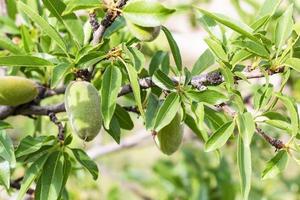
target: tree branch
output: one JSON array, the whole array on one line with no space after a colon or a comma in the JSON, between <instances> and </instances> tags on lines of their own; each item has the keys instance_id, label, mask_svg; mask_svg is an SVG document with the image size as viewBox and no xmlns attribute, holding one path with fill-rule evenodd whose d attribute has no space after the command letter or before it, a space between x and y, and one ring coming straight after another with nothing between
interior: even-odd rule
<instances>
[{"instance_id":1,"label":"tree branch","mask_svg":"<svg viewBox=\"0 0 300 200\"><path fill-rule=\"evenodd\" d=\"M55 105L42 106L36 105L31 104L33 103L29 103L17 107L5 106L0 106L0 121L10 116L17 115L48 115L48 113L59 113L65 111L64 103L60 103ZM224 82L224 77L218 72L212 72L214 73L209 73L193 77L190 83L194 88L201 89L203 86L218 85ZM61 94L65 93L65 86L53 90L49 89L40 90L43 92L39 96L39 98L46 98L54 95ZM150 77L149 77L139 79L139 84L141 89L146 89L151 88L156 86ZM245 72L244 74L247 79L252 79L263 78L265 75L258 71L254 71L250 72ZM122 86L122 87L118 95L120 97L128 94L132 92L131 84L129 84ZM179 77L175 77L171 80L173 80L174 84L178 84L179 81ZM280 71L269 73L271 75L282 72L282 69ZM241 79L239 77L235 77L236 81Z\"/></svg>"},{"instance_id":2,"label":"tree branch","mask_svg":"<svg viewBox=\"0 0 300 200\"><path fill-rule=\"evenodd\" d=\"M100 23L100 25L94 32L92 43L92 45L97 45L102 39L106 30L115 20L121 13L117 11L109 9L104 17ZM119 0L117 4L116 5L116 9L120 9L124 6L125 6L128 0ZM94 22L93 18L92 20L91 18L90 21ZM95 27L96 26L92 27L95 28Z\"/></svg>"}]
</instances>

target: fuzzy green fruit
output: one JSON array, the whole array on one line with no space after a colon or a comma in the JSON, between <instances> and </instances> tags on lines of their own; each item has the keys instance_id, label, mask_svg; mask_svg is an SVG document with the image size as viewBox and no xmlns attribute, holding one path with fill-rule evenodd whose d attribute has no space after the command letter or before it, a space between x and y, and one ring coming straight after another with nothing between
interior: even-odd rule
<instances>
[{"instance_id":1,"label":"fuzzy green fruit","mask_svg":"<svg viewBox=\"0 0 300 200\"><path fill-rule=\"evenodd\" d=\"M22 77L14 76L3 76L5 77L0 77L0 105L17 106L32 101L38 95L38 91L37 86L33 81Z\"/></svg>"},{"instance_id":2,"label":"fuzzy green fruit","mask_svg":"<svg viewBox=\"0 0 300 200\"><path fill-rule=\"evenodd\" d=\"M171 123L160 130L155 137L155 140L157 145L161 151L165 154L170 155L177 151L180 146L181 142L182 144L183 134L183 127L181 123L181 118L180 114L177 113Z\"/></svg>"},{"instance_id":3,"label":"fuzzy green fruit","mask_svg":"<svg viewBox=\"0 0 300 200\"><path fill-rule=\"evenodd\" d=\"M153 27L144 27L134 24L130 22L127 22L128 27L130 32L138 39L142 41L149 42L155 40L158 36L160 32L161 28L161 26Z\"/></svg>"},{"instance_id":4,"label":"fuzzy green fruit","mask_svg":"<svg viewBox=\"0 0 300 200\"><path fill-rule=\"evenodd\" d=\"M91 83L84 81L76 81L69 84L66 90L65 97L65 106L66 110L73 133L74 132L82 139L86 141L90 141L95 138L98 133L101 131L102 121L100 107L100 98L97 90Z\"/></svg>"}]
</instances>

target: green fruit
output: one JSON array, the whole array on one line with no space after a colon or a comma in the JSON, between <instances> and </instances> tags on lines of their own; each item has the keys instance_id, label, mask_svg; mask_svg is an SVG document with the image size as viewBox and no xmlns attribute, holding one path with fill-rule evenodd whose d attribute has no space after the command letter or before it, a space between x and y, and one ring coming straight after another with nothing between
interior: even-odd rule
<instances>
[{"instance_id":1,"label":"green fruit","mask_svg":"<svg viewBox=\"0 0 300 200\"><path fill-rule=\"evenodd\" d=\"M101 131L102 121L100 107L100 98L97 90L91 83L84 81L74 81L76 82L71 82L68 86L66 90L65 97L65 106L66 110L73 133L74 132L82 139L86 141L91 141Z\"/></svg>"},{"instance_id":2,"label":"green fruit","mask_svg":"<svg viewBox=\"0 0 300 200\"><path fill-rule=\"evenodd\" d=\"M182 142L183 134L183 126L181 123L181 118L180 114L177 113L174 118L170 123L170 124L161 129L157 134L155 138L156 143L160 150L165 154L170 155L177 151L179 147Z\"/></svg>"},{"instance_id":3,"label":"green fruit","mask_svg":"<svg viewBox=\"0 0 300 200\"><path fill-rule=\"evenodd\" d=\"M142 41L149 42L155 40L158 36L160 32L161 28L161 26L155 27L144 27L134 24L130 22L127 22L128 27L130 32L138 39Z\"/></svg>"},{"instance_id":4,"label":"green fruit","mask_svg":"<svg viewBox=\"0 0 300 200\"><path fill-rule=\"evenodd\" d=\"M37 86L33 81L22 77L14 76L3 76L5 77L0 77L0 105L17 106L32 101L38 95L38 91Z\"/></svg>"}]
</instances>

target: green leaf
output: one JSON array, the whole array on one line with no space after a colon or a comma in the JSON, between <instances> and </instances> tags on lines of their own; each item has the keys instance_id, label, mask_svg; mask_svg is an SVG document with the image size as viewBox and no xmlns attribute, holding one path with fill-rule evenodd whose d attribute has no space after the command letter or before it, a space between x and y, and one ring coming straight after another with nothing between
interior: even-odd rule
<instances>
[{"instance_id":1,"label":"green leaf","mask_svg":"<svg viewBox=\"0 0 300 200\"><path fill-rule=\"evenodd\" d=\"M253 54L251 53L250 52L243 49L236 51L232 58L231 59L231 64L232 66L236 66L236 65L250 57Z\"/></svg>"},{"instance_id":2,"label":"green leaf","mask_svg":"<svg viewBox=\"0 0 300 200\"><path fill-rule=\"evenodd\" d=\"M23 198L30 186L33 182L40 174L41 171L43 170L44 166L45 163L48 158L49 154L47 154L42 156L33 163L31 165L26 171L25 175L22 181L20 190L17 197L17 200L22 200Z\"/></svg>"},{"instance_id":3,"label":"green leaf","mask_svg":"<svg viewBox=\"0 0 300 200\"><path fill-rule=\"evenodd\" d=\"M186 115L184 119L185 124L203 141L206 141L206 135L202 132L204 131L200 130L196 122L191 115L187 114Z\"/></svg>"},{"instance_id":4,"label":"green leaf","mask_svg":"<svg viewBox=\"0 0 300 200\"><path fill-rule=\"evenodd\" d=\"M92 160L91 159L83 150L79 149L72 149L72 151L77 161L89 171L93 177L93 178L95 181L98 177L98 171L99 171L96 163Z\"/></svg>"},{"instance_id":5,"label":"green leaf","mask_svg":"<svg viewBox=\"0 0 300 200\"><path fill-rule=\"evenodd\" d=\"M283 103L287 109L290 115L292 129L292 133L291 131L292 136L296 136L298 132L299 128L299 123L298 112L296 107L290 97L279 95L281 94L276 94L276 95Z\"/></svg>"},{"instance_id":6,"label":"green leaf","mask_svg":"<svg viewBox=\"0 0 300 200\"><path fill-rule=\"evenodd\" d=\"M60 82L71 68L72 66L68 63L61 63L59 64L53 68L52 74L51 77L51 88L55 88Z\"/></svg>"},{"instance_id":7,"label":"green leaf","mask_svg":"<svg viewBox=\"0 0 300 200\"><path fill-rule=\"evenodd\" d=\"M64 156L63 171L63 177L62 190L60 191L59 198L61 198L61 195L62 197L64 191L66 190L65 187L66 184L68 179L71 172L72 167L72 163L70 159L70 156L66 153L64 151ZM62 199L64 199L63 197Z\"/></svg>"},{"instance_id":8,"label":"green leaf","mask_svg":"<svg viewBox=\"0 0 300 200\"><path fill-rule=\"evenodd\" d=\"M264 58L268 58L269 57L269 53L264 46L259 43L252 41L248 40L248 41L243 40L245 41L237 41L233 42L233 44L240 47L240 48L248 50L248 51Z\"/></svg>"},{"instance_id":9,"label":"green leaf","mask_svg":"<svg viewBox=\"0 0 300 200\"><path fill-rule=\"evenodd\" d=\"M263 181L265 179L271 178L275 176L281 172L286 168L288 161L288 153L284 150L280 150L271 160L267 162L266 166L262 173L262 177Z\"/></svg>"},{"instance_id":10,"label":"green leaf","mask_svg":"<svg viewBox=\"0 0 300 200\"><path fill-rule=\"evenodd\" d=\"M250 145L252 137L255 131L255 124L252 116L251 113L247 112L246 113L240 114L238 115L237 120L237 126L240 134L245 145L248 146Z\"/></svg>"},{"instance_id":11,"label":"green leaf","mask_svg":"<svg viewBox=\"0 0 300 200\"><path fill-rule=\"evenodd\" d=\"M191 73L193 76L201 74L204 71L209 67L215 63L215 59L213 54L212 53L209 49L206 49L201 55L196 62L193 67Z\"/></svg>"},{"instance_id":12,"label":"green leaf","mask_svg":"<svg viewBox=\"0 0 300 200\"><path fill-rule=\"evenodd\" d=\"M228 100L228 98L223 94L215 90L209 89L202 91L190 91L186 92L187 97L188 97L192 100L199 103L200 102L201 102L213 105L219 104Z\"/></svg>"},{"instance_id":13,"label":"green leaf","mask_svg":"<svg viewBox=\"0 0 300 200\"><path fill-rule=\"evenodd\" d=\"M163 25L162 29L164 32L168 41L173 57L178 70L181 71L182 69L182 60L180 51L177 44L169 30L165 27Z\"/></svg>"},{"instance_id":14,"label":"green leaf","mask_svg":"<svg viewBox=\"0 0 300 200\"><path fill-rule=\"evenodd\" d=\"M133 122L129 114L124 108L117 104L116 107L114 115L117 119L119 123L120 127L121 128L127 130L132 130L134 126Z\"/></svg>"},{"instance_id":15,"label":"green leaf","mask_svg":"<svg viewBox=\"0 0 300 200\"><path fill-rule=\"evenodd\" d=\"M10 166L9 162L1 157L0 158L0 185L4 185L6 189L9 189L10 187Z\"/></svg>"},{"instance_id":16,"label":"green leaf","mask_svg":"<svg viewBox=\"0 0 300 200\"><path fill-rule=\"evenodd\" d=\"M22 1L18 1L18 6L19 10L23 12L32 20L37 24L38 24L41 30L55 41L60 48L67 54L68 54L67 51L64 41L60 35L52 26L48 24L48 22L44 19L37 13L24 3Z\"/></svg>"},{"instance_id":17,"label":"green leaf","mask_svg":"<svg viewBox=\"0 0 300 200\"><path fill-rule=\"evenodd\" d=\"M64 177L63 170L63 159L62 152L57 151L52 153L51 153L46 162L44 165L41 175L37 183L35 194L35 199L38 200L54 200L58 199L60 193L63 187L63 175Z\"/></svg>"},{"instance_id":18,"label":"green leaf","mask_svg":"<svg viewBox=\"0 0 300 200\"><path fill-rule=\"evenodd\" d=\"M62 23L70 34L72 39L73 38L79 45L82 45L83 44L84 36L81 22L79 21L77 17L74 13L70 13L67 15L62 16L63 11L65 10L66 6L61 0L43 0L44 6L48 7L47 8L51 13L54 16Z\"/></svg>"},{"instance_id":19,"label":"green leaf","mask_svg":"<svg viewBox=\"0 0 300 200\"><path fill-rule=\"evenodd\" d=\"M212 135L205 144L205 151L208 152L215 150L221 147L226 143L229 138L233 133L235 125L235 121L231 121L224 124L215 132Z\"/></svg>"},{"instance_id":20,"label":"green leaf","mask_svg":"<svg viewBox=\"0 0 300 200\"><path fill-rule=\"evenodd\" d=\"M165 19L175 11L174 9L168 9L158 2L151 1L147 0L137 0L133 1L129 1L125 6L123 9L123 14L126 20L128 20L137 25L145 27L153 27L160 26Z\"/></svg>"},{"instance_id":21,"label":"green leaf","mask_svg":"<svg viewBox=\"0 0 300 200\"><path fill-rule=\"evenodd\" d=\"M50 62L44 59L38 57L32 56L7 56L3 57L0 57L0 66L15 66L34 67L50 67L54 65Z\"/></svg>"},{"instance_id":22,"label":"green leaf","mask_svg":"<svg viewBox=\"0 0 300 200\"><path fill-rule=\"evenodd\" d=\"M7 37L3 36L1 36L0 39L0 48L4 48L2 49L7 50L13 54L17 55L24 54L24 51L21 49L9 39Z\"/></svg>"},{"instance_id":23,"label":"green leaf","mask_svg":"<svg viewBox=\"0 0 300 200\"><path fill-rule=\"evenodd\" d=\"M175 86L172 80L164 73L161 70L157 69L152 78L153 83L162 89L165 90L174 90L175 88Z\"/></svg>"},{"instance_id":24,"label":"green leaf","mask_svg":"<svg viewBox=\"0 0 300 200\"><path fill-rule=\"evenodd\" d=\"M155 119L154 127L155 131L159 131L164 127L170 123L175 116L178 111L180 107L180 96L176 93L175 92L169 94L159 109L157 115Z\"/></svg>"},{"instance_id":25,"label":"green leaf","mask_svg":"<svg viewBox=\"0 0 300 200\"><path fill-rule=\"evenodd\" d=\"M234 86L234 75L230 69L226 66L222 65L220 68L220 70L224 78L226 85L227 89L235 87Z\"/></svg>"},{"instance_id":26,"label":"green leaf","mask_svg":"<svg viewBox=\"0 0 300 200\"><path fill-rule=\"evenodd\" d=\"M133 48L132 47L128 48L128 49L131 53L134 63L134 67L135 67L138 73L140 73L143 68L144 68L145 64L145 57L143 53L139 50L137 48Z\"/></svg>"},{"instance_id":27,"label":"green leaf","mask_svg":"<svg viewBox=\"0 0 300 200\"><path fill-rule=\"evenodd\" d=\"M262 17L267 15L272 16L273 16L275 12L280 4L282 0L265 0L265 1L262 6L258 14L258 17Z\"/></svg>"},{"instance_id":28,"label":"green leaf","mask_svg":"<svg viewBox=\"0 0 300 200\"><path fill-rule=\"evenodd\" d=\"M16 164L16 161L14 151L14 147L12 141L7 134L5 130L0 130L0 157L9 162L11 168L15 168Z\"/></svg>"},{"instance_id":29,"label":"green leaf","mask_svg":"<svg viewBox=\"0 0 300 200\"><path fill-rule=\"evenodd\" d=\"M278 20L275 31L275 44L277 48L277 56L279 53L282 49L282 47L291 34L293 30L293 5L290 5L286 11L284 13Z\"/></svg>"},{"instance_id":30,"label":"green leaf","mask_svg":"<svg viewBox=\"0 0 300 200\"><path fill-rule=\"evenodd\" d=\"M120 144L121 134L120 124L119 123L116 117L114 115L111 120L109 125L109 129L104 128L114 140L119 144Z\"/></svg>"},{"instance_id":31,"label":"green leaf","mask_svg":"<svg viewBox=\"0 0 300 200\"><path fill-rule=\"evenodd\" d=\"M48 136L50 137L44 136L33 137L31 136L26 136L26 137L22 139L15 152L15 156L18 158L20 158L22 156L30 154L35 152L41 149L43 145L47 144L48 141L51 145L51 142L55 141L56 138L53 136Z\"/></svg>"},{"instance_id":32,"label":"green leaf","mask_svg":"<svg viewBox=\"0 0 300 200\"><path fill-rule=\"evenodd\" d=\"M149 74L151 77L158 68L159 70L160 65L162 64L164 59L168 54L167 52L159 51L157 51L153 56L150 62L149 67Z\"/></svg>"},{"instance_id":33,"label":"green leaf","mask_svg":"<svg viewBox=\"0 0 300 200\"><path fill-rule=\"evenodd\" d=\"M251 182L251 176L252 172L251 161L251 152L249 144L245 144L248 142L245 143L242 138L241 135L239 135L238 140L237 159L239 171L241 182L241 192L244 200L248 200L249 192L250 194Z\"/></svg>"},{"instance_id":34,"label":"green leaf","mask_svg":"<svg viewBox=\"0 0 300 200\"><path fill-rule=\"evenodd\" d=\"M135 69L132 65L131 63L127 63L122 60L122 62L125 67L128 74L132 90L139 110L142 116L144 117L144 112L141 100L141 95L140 86L139 84L137 71ZM130 52L124 44L123 47L127 53L131 54Z\"/></svg>"},{"instance_id":35,"label":"green leaf","mask_svg":"<svg viewBox=\"0 0 300 200\"><path fill-rule=\"evenodd\" d=\"M13 128L12 125L4 121L1 121L0 119L0 131L3 130L8 129L12 129Z\"/></svg>"},{"instance_id":36,"label":"green leaf","mask_svg":"<svg viewBox=\"0 0 300 200\"><path fill-rule=\"evenodd\" d=\"M298 58L288 58L285 62L284 64L299 72L300 72L300 59Z\"/></svg>"},{"instance_id":37,"label":"green leaf","mask_svg":"<svg viewBox=\"0 0 300 200\"><path fill-rule=\"evenodd\" d=\"M83 9L87 9L100 8L102 7L102 3L98 0L70 0L67 4L67 5L62 15L67 15L75 11Z\"/></svg>"},{"instance_id":38,"label":"green leaf","mask_svg":"<svg viewBox=\"0 0 300 200\"><path fill-rule=\"evenodd\" d=\"M216 56L217 57L221 60L227 62L228 62L228 58L226 53L222 46L222 44L220 42L210 38L205 38L205 41L209 47Z\"/></svg>"},{"instance_id":39,"label":"green leaf","mask_svg":"<svg viewBox=\"0 0 300 200\"><path fill-rule=\"evenodd\" d=\"M109 128L109 125L114 113L116 105L117 97L121 87L122 81L122 74L119 68L115 66L112 65L107 68L106 69L103 75L101 91L101 109L105 128Z\"/></svg>"},{"instance_id":40,"label":"green leaf","mask_svg":"<svg viewBox=\"0 0 300 200\"><path fill-rule=\"evenodd\" d=\"M147 107L145 115L145 124L146 130L150 130L154 129L155 118L152 116L156 116L157 113L159 109L159 99L152 93L149 94L148 100Z\"/></svg>"},{"instance_id":41,"label":"green leaf","mask_svg":"<svg viewBox=\"0 0 300 200\"><path fill-rule=\"evenodd\" d=\"M247 25L241 22L223 15L222 14L214 13L209 12L200 8L197 8L200 12L212 18L218 22L241 34L242 35L254 41L258 41L258 39L257 38L253 36L253 29Z\"/></svg>"},{"instance_id":42,"label":"green leaf","mask_svg":"<svg viewBox=\"0 0 300 200\"><path fill-rule=\"evenodd\" d=\"M24 25L23 24L20 28L22 39L23 47L27 53L31 53L34 48L34 44L31 37L28 27L27 27Z\"/></svg>"}]
</instances>

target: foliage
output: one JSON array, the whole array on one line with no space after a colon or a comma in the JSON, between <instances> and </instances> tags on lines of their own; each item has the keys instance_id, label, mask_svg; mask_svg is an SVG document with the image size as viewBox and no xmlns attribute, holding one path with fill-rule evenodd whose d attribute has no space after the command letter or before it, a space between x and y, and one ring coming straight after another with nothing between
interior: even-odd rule
<instances>
[{"instance_id":1,"label":"foliage","mask_svg":"<svg viewBox=\"0 0 300 200\"><path fill-rule=\"evenodd\" d=\"M270 155L261 174L262 179L272 178L285 170L290 157L300 164L297 154L300 150L298 143L299 135L299 115L295 99L284 92L289 83L295 79L295 71L300 73L300 24L293 18L300 6L295 2L285 4L280 0L267 0L261 5L251 4L261 9L253 16L245 17L241 21L191 5L181 6L182 10L193 13L197 24L207 31L208 37L204 39L208 47L190 70L184 65L180 49L170 30L163 25L165 20L176 13L178 9L168 7L156 1L142 0L99 1L95 0L60 0L20 1L7 1L7 16L0 16L0 65L5 67L8 76L21 76L34 81L39 92L35 99L18 106L0 105L0 183L6 190L19 189L17 199L23 199L25 194L35 193L35 199L68 199L67 182L71 174L80 166L88 171L96 181L99 175L97 164L89 156L86 151L72 141L76 128L73 123L93 122L91 116L79 116L77 120L70 120L65 114L64 100L58 94L65 94L65 88L74 81L87 81L100 96L100 101L92 104L100 106L101 114L98 119L103 119L103 129L119 144L122 140L121 131L134 129L134 118L140 117L145 128L156 139L158 133L176 132L180 139L171 144L170 134L165 137L159 136L159 146L169 145L173 149L170 154L180 146L181 140L180 124L184 124L192 130L196 139L204 143L204 150L219 157L227 144L234 142L236 150L236 162L240 177L241 198L247 199L251 193L253 151L257 153L258 147L252 144L255 132L278 152ZM172 182L172 191L177 191L166 195L167 199L218 199L224 196L228 199L233 199L236 191L231 184L231 171L225 158L220 158L220 165L212 169L214 178L222 184L221 188L214 188L204 175L196 170L210 167L198 161L197 155L192 154L194 150L186 149L184 155L188 183L181 177L176 177L170 169L175 166L171 161L161 162L154 167L154 171L162 177L162 186L166 180ZM12 140L6 132L16 124L10 124L5 120L14 114L34 118L36 125L33 136L27 135L14 146ZM48 122L53 122L58 128L57 137L41 128L42 115L49 116ZM150 48L152 41L163 36L170 48L170 52ZM262 77L266 82L256 85L256 90L250 92L251 102L247 101L245 88L252 88L248 80ZM80 96L73 95L71 100L76 102L80 111L87 110ZM276 74L281 77L280 87L275 89L269 77ZM45 100L58 96L58 104L44 105ZM24 176L17 180L12 179L20 168L25 170ZM244 12L238 1L232 1L241 16ZM180 123L176 125L169 126L175 119ZM213 191L217 191L216 196L207 197ZM271 134L275 130L280 130L280 135ZM87 130L82 128L79 134L86 134ZM81 15L77 11L89 13L89 17L85 14ZM205 154L201 155L202 160L208 159ZM22 23L16 23L20 18ZM162 189L169 189L166 185Z\"/></svg>"}]
</instances>

